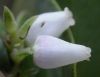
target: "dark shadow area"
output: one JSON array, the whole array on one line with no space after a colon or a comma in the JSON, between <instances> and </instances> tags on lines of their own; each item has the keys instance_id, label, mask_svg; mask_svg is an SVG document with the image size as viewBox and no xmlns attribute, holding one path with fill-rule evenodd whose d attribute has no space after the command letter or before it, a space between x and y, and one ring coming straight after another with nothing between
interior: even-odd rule
<instances>
[{"instance_id":1,"label":"dark shadow area","mask_svg":"<svg viewBox=\"0 0 100 77\"><path fill-rule=\"evenodd\" d=\"M10 8L11 10L12 6L14 0L0 0L0 17L2 17L3 13L3 6L6 6Z\"/></svg>"}]
</instances>

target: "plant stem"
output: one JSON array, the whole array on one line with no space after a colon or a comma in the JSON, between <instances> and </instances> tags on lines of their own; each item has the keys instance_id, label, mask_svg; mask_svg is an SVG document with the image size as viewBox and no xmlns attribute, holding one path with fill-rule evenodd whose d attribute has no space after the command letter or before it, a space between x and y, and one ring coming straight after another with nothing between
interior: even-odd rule
<instances>
[{"instance_id":1,"label":"plant stem","mask_svg":"<svg viewBox=\"0 0 100 77\"><path fill-rule=\"evenodd\" d=\"M71 28L69 28L67 32L68 32L68 36L69 36L71 42L74 43L75 43L75 41Z\"/></svg>"},{"instance_id":2,"label":"plant stem","mask_svg":"<svg viewBox=\"0 0 100 77\"><path fill-rule=\"evenodd\" d=\"M51 0L53 4L54 4L56 9L60 11L61 10L62 10L58 3L57 4L56 0Z\"/></svg>"},{"instance_id":3,"label":"plant stem","mask_svg":"<svg viewBox=\"0 0 100 77\"><path fill-rule=\"evenodd\" d=\"M71 42L74 43L75 43L75 40L73 34L71 30L71 28L69 28L68 31L68 35L70 39ZM73 77L77 77L77 63L76 63L74 64L73 65L73 75L74 73ZM57 0L52 0L52 2L55 6L57 10L61 10L61 8L57 2L55 1Z\"/></svg>"},{"instance_id":4,"label":"plant stem","mask_svg":"<svg viewBox=\"0 0 100 77\"><path fill-rule=\"evenodd\" d=\"M68 34L71 42L74 43L75 43L75 40L72 32L70 28L68 30ZM77 77L77 63L73 64L73 69L74 77Z\"/></svg>"},{"instance_id":5,"label":"plant stem","mask_svg":"<svg viewBox=\"0 0 100 77\"><path fill-rule=\"evenodd\" d=\"M73 69L74 77L77 77L77 63L73 64Z\"/></svg>"}]
</instances>

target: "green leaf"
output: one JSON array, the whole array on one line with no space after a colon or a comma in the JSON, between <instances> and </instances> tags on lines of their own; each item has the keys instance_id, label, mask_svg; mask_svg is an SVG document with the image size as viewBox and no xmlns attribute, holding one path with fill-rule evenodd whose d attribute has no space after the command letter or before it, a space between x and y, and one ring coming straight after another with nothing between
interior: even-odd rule
<instances>
[{"instance_id":1,"label":"green leaf","mask_svg":"<svg viewBox=\"0 0 100 77\"><path fill-rule=\"evenodd\" d=\"M25 11L23 11L19 13L16 19L16 21L18 25L19 28L25 21L27 17L27 12Z\"/></svg>"},{"instance_id":2,"label":"green leaf","mask_svg":"<svg viewBox=\"0 0 100 77\"><path fill-rule=\"evenodd\" d=\"M24 58L33 53L33 52L32 48L17 48L19 49L14 49L14 50L11 54L11 56L14 62L18 64L22 62L24 59Z\"/></svg>"},{"instance_id":3,"label":"green leaf","mask_svg":"<svg viewBox=\"0 0 100 77\"><path fill-rule=\"evenodd\" d=\"M19 30L18 36L20 37L18 38L24 39L26 36L30 27L34 21L37 17L35 16L32 17L26 20L24 24L23 24Z\"/></svg>"},{"instance_id":4,"label":"green leaf","mask_svg":"<svg viewBox=\"0 0 100 77\"><path fill-rule=\"evenodd\" d=\"M4 16L4 21L5 27L8 33L12 35L12 34L16 33L17 27L17 25L14 17L11 11L10 12L10 8L9 10L5 5L3 14Z\"/></svg>"}]
</instances>

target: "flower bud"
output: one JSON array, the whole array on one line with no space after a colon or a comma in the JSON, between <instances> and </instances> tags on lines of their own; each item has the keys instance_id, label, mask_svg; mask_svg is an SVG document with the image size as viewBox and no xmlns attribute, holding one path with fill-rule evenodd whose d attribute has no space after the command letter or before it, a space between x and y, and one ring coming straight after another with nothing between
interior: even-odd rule
<instances>
[{"instance_id":1,"label":"flower bud","mask_svg":"<svg viewBox=\"0 0 100 77\"><path fill-rule=\"evenodd\" d=\"M27 37L27 41L28 39L29 43L32 43L36 40L37 36L42 35L51 35L57 37L58 37L67 29L71 26L75 24L75 19L74 21L72 13L67 7L63 10L65 11L51 12L50 12L42 14L39 15L32 25L29 31Z\"/></svg>"},{"instance_id":2,"label":"flower bud","mask_svg":"<svg viewBox=\"0 0 100 77\"><path fill-rule=\"evenodd\" d=\"M90 52L91 54L91 49L88 47L82 45L74 44L70 43L60 39L56 38L52 36L44 35L40 35L42 36L39 36L35 42L33 49L34 49L34 60L35 64L41 68L46 69L51 69L67 65L79 62L85 60L89 59L90 55L91 56Z\"/></svg>"}]
</instances>

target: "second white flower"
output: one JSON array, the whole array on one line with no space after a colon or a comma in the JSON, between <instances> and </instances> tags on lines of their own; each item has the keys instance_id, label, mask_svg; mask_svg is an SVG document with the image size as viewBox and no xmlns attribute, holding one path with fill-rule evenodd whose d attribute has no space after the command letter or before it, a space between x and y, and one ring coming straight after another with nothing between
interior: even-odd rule
<instances>
[{"instance_id":1,"label":"second white flower","mask_svg":"<svg viewBox=\"0 0 100 77\"><path fill-rule=\"evenodd\" d=\"M35 43L33 48L34 50L34 60L37 66L41 67L39 68L50 69L55 68L63 66L74 63L85 60L86 60L91 56L90 52L91 54L91 49L88 47L82 45L74 44L70 43L60 39L56 38L52 36L44 35L42 35L38 37Z\"/></svg>"}]
</instances>

